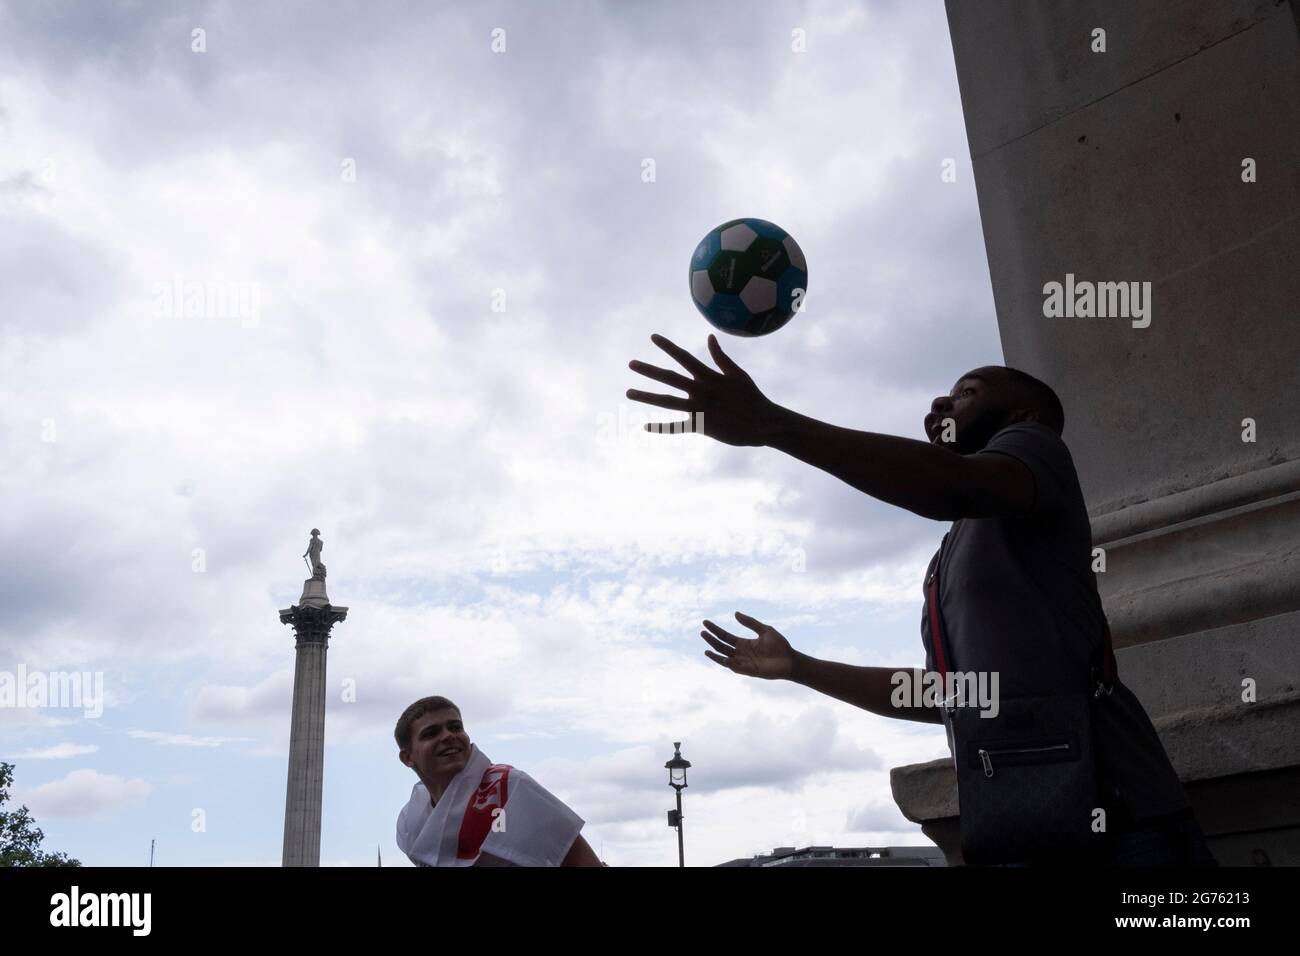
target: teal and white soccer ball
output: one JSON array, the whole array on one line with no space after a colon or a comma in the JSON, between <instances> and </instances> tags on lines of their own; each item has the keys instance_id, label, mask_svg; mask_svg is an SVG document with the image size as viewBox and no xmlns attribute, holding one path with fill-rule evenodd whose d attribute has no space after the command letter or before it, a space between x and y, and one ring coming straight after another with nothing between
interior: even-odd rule
<instances>
[{"instance_id":1,"label":"teal and white soccer ball","mask_svg":"<svg viewBox=\"0 0 1300 956\"><path fill-rule=\"evenodd\" d=\"M726 222L710 231L698 245L690 262L689 281L693 301L708 321L719 330L740 336L757 336L771 333L785 325L803 306L807 285L807 266L801 249L792 237L777 225L761 219L743 218Z\"/></svg>"}]
</instances>

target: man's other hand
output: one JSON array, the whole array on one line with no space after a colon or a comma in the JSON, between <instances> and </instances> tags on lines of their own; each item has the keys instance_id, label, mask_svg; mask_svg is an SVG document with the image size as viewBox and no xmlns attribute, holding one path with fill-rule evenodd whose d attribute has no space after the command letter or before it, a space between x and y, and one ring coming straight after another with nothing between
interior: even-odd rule
<instances>
[{"instance_id":1,"label":"man's other hand","mask_svg":"<svg viewBox=\"0 0 1300 956\"><path fill-rule=\"evenodd\" d=\"M701 632L701 637L717 652L704 651L709 658L739 674L766 679L787 679L791 676L794 658L794 651L786 638L773 628L737 610L735 617L743 625L754 631L758 636L752 639L734 635L709 620L702 622L708 630Z\"/></svg>"}]
</instances>

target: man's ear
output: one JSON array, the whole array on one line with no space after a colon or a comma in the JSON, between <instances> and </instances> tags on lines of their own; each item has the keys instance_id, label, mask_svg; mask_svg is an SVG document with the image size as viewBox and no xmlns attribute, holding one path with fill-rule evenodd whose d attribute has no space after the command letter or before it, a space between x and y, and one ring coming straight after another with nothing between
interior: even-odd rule
<instances>
[{"instance_id":1,"label":"man's ear","mask_svg":"<svg viewBox=\"0 0 1300 956\"><path fill-rule=\"evenodd\" d=\"M1033 408L1025 408L1013 411L1008 417L1007 421L1007 425L1015 424L1023 422L1032 422L1039 423L1040 419L1038 410Z\"/></svg>"},{"instance_id":2,"label":"man's ear","mask_svg":"<svg viewBox=\"0 0 1300 956\"><path fill-rule=\"evenodd\" d=\"M410 757L410 751L406 749L399 750L399 758L403 764L409 768L413 766Z\"/></svg>"}]
</instances>

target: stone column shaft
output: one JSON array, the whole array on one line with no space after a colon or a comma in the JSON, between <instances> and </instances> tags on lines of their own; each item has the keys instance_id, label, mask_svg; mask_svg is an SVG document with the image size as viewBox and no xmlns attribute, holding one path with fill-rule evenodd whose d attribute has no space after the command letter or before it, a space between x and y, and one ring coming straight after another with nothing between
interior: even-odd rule
<instances>
[{"instance_id":1,"label":"stone column shaft","mask_svg":"<svg viewBox=\"0 0 1300 956\"><path fill-rule=\"evenodd\" d=\"M296 652L282 866L318 866L322 808L327 645L298 642Z\"/></svg>"}]
</instances>

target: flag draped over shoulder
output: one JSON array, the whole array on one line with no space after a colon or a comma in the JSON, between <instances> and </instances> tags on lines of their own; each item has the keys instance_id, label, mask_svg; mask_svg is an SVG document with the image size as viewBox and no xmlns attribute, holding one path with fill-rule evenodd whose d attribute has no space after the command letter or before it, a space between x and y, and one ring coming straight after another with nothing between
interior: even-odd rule
<instances>
[{"instance_id":1,"label":"flag draped over shoulder","mask_svg":"<svg viewBox=\"0 0 1300 956\"><path fill-rule=\"evenodd\" d=\"M423 782L414 785L409 801L399 814L396 831L397 844L417 866L470 866L480 861L525 866L559 866L572 846L585 821L523 771L505 764L494 764L472 743L467 766L454 777L435 807Z\"/></svg>"}]
</instances>

